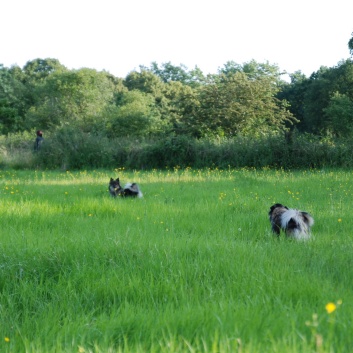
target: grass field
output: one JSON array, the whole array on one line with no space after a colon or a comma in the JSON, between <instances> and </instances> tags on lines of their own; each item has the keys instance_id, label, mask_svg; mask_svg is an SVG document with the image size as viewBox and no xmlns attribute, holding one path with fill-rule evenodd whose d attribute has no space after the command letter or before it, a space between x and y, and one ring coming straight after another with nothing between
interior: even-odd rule
<instances>
[{"instance_id":1,"label":"grass field","mask_svg":"<svg viewBox=\"0 0 353 353\"><path fill-rule=\"evenodd\" d=\"M160 171L129 172L124 170L67 172L35 171L0 171L0 352L231 352L328 353L351 352L353 345L353 243L351 211L353 207L353 172L340 170L315 170L297 171L241 169L237 170L198 170L176 169ZM312 239L305 243L272 236L267 214L270 206L277 202L310 212L315 219ZM109 178L119 176L123 182L134 181L140 183L144 199L112 199L107 190Z\"/></svg>"}]
</instances>

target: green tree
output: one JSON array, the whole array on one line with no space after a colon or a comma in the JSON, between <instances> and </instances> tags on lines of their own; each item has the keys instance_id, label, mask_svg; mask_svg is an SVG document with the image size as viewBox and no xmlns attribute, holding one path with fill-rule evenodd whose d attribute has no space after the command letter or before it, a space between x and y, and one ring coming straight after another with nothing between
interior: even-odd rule
<instances>
[{"instance_id":1,"label":"green tree","mask_svg":"<svg viewBox=\"0 0 353 353\"><path fill-rule=\"evenodd\" d=\"M6 134L13 132L23 131L24 127L23 120L24 122L25 98L26 88L16 76L16 68L9 69L0 64L0 134Z\"/></svg>"},{"instance_id":2,"label":"green tree","mask_svg":"<svg viewBox=\"0 0 353 353\"><path fill-rule=\"evenodd\" d=\"M348 43L348 47L351 55L353 56L353 33L352 31L352 36L349 41Z\"/></svg>"},{"instance_id":3,"label":"green tree","mask_svg":"<svg viewBox=\"0 0 353 353\"><path fill-rule=\"evenodd\" d=\"M109 106L105 112L106 130L106 134L110 137L145 136L159 133L165 129L165 123L160 117L159 111L156 107L153 95L136 90L131 90L133 91L121 92L118 106Z\"/></svg>"},{"instance_id":4,"label":"green tree","mask_svg":"<svg viewBox=\"0 0 353 353\"><path fill-rule=\"evenodd\" d=\"M301 131L305 130L305 127L302 122L304 121L304 102L309 83L309 79L300 71L290 74L291 83L282 83L280 90L277 96L281 101L286 100L289 104L288 109L298 121L298 123L291 126L295 126Z\"/></svg>"},{"instance_id":5,"label":"green tree","mask_svg":"<svg viewBox=\"0 0 353 353\"><path fill-rule=\"evenodd\" d=\"M42 81L55 72L62 71L67 71L66 67L59 62L59 60L50 58L42 59L39 58L34 60L27 62L23 68L23 71L25 76L25 80L32 83L35 82Z\"/></svg>"},{"instance_id":6,"label":"green tree","mask_svg":"<svg viewBox=\"0 0 353 353\"><path fill-rule=\"evenodd\" d=\"M166 96L167 87L169 83L164 83L161 78L149 70L141 67L141 72L134 71L128 74L124 82L124 84L130 91L137 90L143 93L151 95L154 99L155 108L158 110L161 119L167 126L171 118L170 113L169 100Z\"/></svg>"},{"instance_id":7,"label":"green tree","mask_svg":"<svg viewBox=\"0 0 353 353\"><path fill-rule=\"evenodd\" d=\"M170 122L170 131L177 134L198 135L199 129L197 125L192 125L196 122L193 120L195 111L199 105L198 90L188 85L183 84L178 81L170 81L165 85L164 94L164 102L166 102L162 115L164 119Z\"/></svg>"},{"instance_id":8,"label":"green tree","mask_svg":"<svg viewBox=\"0 0 353 353\"><path fill-rule=\"evenodd\" d=\"M159 77L164 83L173 82L171 81L177 82L194 87L197 87L205 81L205 77L200 69L196 66L194 69L190 70L184 65L182 64L179 66L172 65L171 62L164 63L160 66L155 62L153 62L149 70Z\"/></svg>"},{"instance_id":9,"label":"green tree","mask_svg":"<svg viewBox=\"0 0 353 353\"><path fill-rule=\"evenodd\" d=\"M254 77L249 77L245 72L236 72L233 74L222 74L218 76L209 77L209 82L200 88L198 101L199 103L192 111L192 116L187 117L186 121L191 129L197 127L199 136L220 134L228 136L232 136L238 134L253 136L257 136L280 131L285 129L285 123L295 121L291 114L286 108L286 103L280 101L275 97L278 91L278 87L274 85L271 77L264 76Z\"/></svg>"},{"instance_id":10,"label":"green tree","mask_svg":"<svg viewBox=\"0 0 353 353\"><path fill-rule=\"evenodd\" d=\"M310 76L309 81L305 95L304 104L304 125L307 131L315 133L324 133L329 128L330 124L324 111L328 107L335 92L345 95L351 99L353 99L353 61L349 59L339 63L337 66L332 68L322 67Z\"/></svg>"},{"instance_id":11,"label":"green tree","mask_svg":"<svg viewBox=\"0 0 353 353\"><path fill-rule=\"evenodd\" d=\"M331 98L328 107L323 109L323 111L327 118L327 126L331 131L334 135L341 137L353 137L353 100L346 95L335 92Z\"/></svg>"},{"instance_id":12,"label":"green tree","mask_svg":"<svg viewBox=\"0 0 353 353\"><path fill-rule=\"evenodd\" d=\"M269 62L261 63L254 60L240 64L233 61L227 61L224 67L219 69L219 74L222 75L222 74L226 75L232 75L239 72L246 74L249 79L255 79L263 77L267 77L272 79L273 83L279 83L282 74L279 69L277 65L270 64Z\"/></svg>"},{"instance_id":13,"label":"green tree","mask_svg":"<svg viewBox=\"0 0 353 353\"><path fill-rule=\"evenodd\" d=\"M89 131L105 109L107 105L113 104L115 89L114 84L107 73L103 72L98 72L92 69L81 69L69 71L56 72L47 77L42 83L36 85L36 94L38 98L27 114L27 124L30 129L39 125L42 129L64 125L75 125L85 131Z\"/></svg>"},{"instance_id":14,"label":"green tree","mask_svg":"<svg viewBox=\"0 0 353 353\"><path fill-rule=\"evenodd\" d=\"M164 85L163 81L156 75L152 72L146 69L142 68L140 72L134 71L130 72L124 80L124 84L130 91L134 90L138 90L142 92L152 94L156 99L161 98Z\"/></svg>"}]
</instances>

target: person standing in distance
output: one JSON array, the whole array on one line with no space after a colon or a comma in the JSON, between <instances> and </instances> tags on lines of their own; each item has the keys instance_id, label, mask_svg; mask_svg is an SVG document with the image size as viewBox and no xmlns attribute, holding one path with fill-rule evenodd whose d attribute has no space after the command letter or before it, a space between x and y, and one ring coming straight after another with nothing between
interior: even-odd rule
<instances>
[{"instance_id":1,"label":"person standing in distance","mask_svg":"<svg viewBox=\"0 0 353 353\"><path fill-rule=\"evenodd\" d=\"M39 129L36 133L37 136L36 137L35 141L34 150L37 151L39 150L43 141L44 140L42 131L40 130Z\"/></svg>"}]
</instances>

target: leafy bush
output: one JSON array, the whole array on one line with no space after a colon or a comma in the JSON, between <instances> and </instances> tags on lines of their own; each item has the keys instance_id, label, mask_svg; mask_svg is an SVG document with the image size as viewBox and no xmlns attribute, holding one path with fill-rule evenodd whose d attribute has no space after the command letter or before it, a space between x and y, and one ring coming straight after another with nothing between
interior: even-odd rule
<instances>
[{"instance_id":1,"label":"leafy bush","mask_svg":"<svg viewBox=\"0 0 353 353\"><path fill-rule=\"evenodd\" d=\"M41 149L37 152L33 151L34 138L27 133L23 134L9 135L0 139L0 164L4 167L20 168L65 169L98 168L114 168L125 167L131 169L147 169L171 167L175 166L200 168L211 167L225 168L232 167L249 167L298 168L353 167L353 143L348 139L338 139L334 141L307 134L294 135L292 142L288 143L283 135L277 135L255 139L247 137L239 136L232 138L210 138L196 139L183 135L149 139L123 137L110 139L103 135L86 132L72 128L62 128L50 136L46 136Z\"/></svg>"},{"instance_id":2,"label":"leafy bush","mask_svg":"<svg viewBox=\"0 0 353 353\"><path fill-rule=\"evenodd\" d=\"M36 156L37 164L43 168L56 169L54 168L71 169L80 169L88 166L94 168L102 168L111 166L113 164L112 147L107 137L97 135L83 132L80 130L69 128L65 128L55 131L55 134L46 139L41 149Z\"/></svg>"}]
</instances>

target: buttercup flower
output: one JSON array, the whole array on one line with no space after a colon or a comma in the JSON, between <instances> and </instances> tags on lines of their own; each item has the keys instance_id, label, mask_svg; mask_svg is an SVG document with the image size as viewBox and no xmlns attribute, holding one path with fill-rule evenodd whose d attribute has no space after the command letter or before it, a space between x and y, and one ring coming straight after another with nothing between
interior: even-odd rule
<instances>
[{"instance_id":1,"label":"buttercup flower","mask_svg":"<svg viewBox=\"0 0 353 353\"><path fill-rule=\"evenodd\" d=\"M337 307L335 306L337 305L331 302L327 303L329 304L326 304L325 308L328 314L330 314L335 311Z\"/></svg>"}]
</instances>

